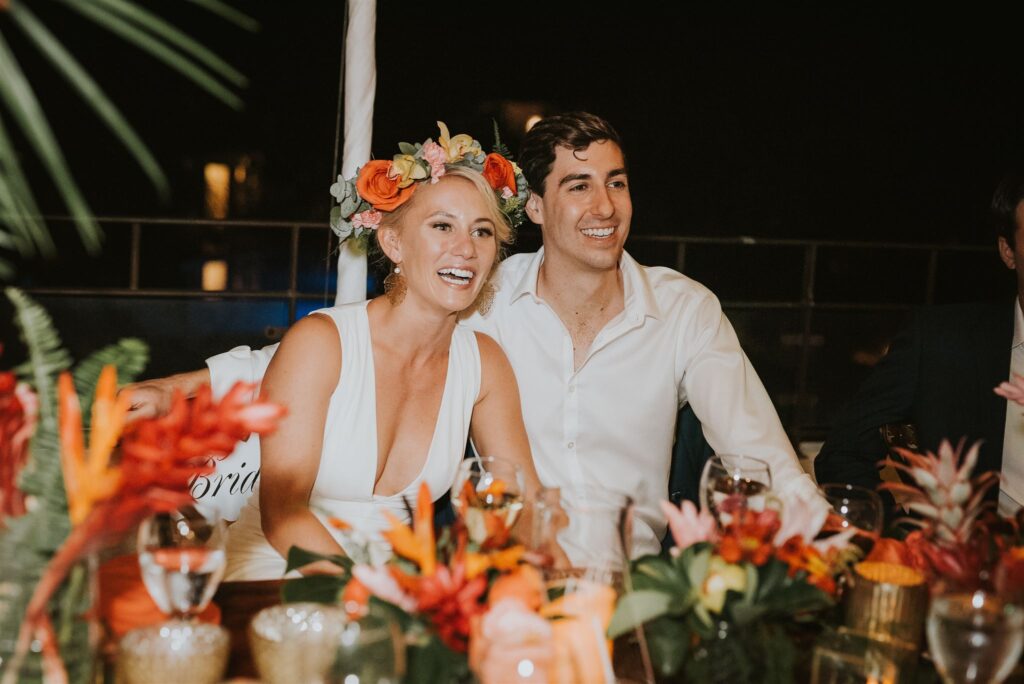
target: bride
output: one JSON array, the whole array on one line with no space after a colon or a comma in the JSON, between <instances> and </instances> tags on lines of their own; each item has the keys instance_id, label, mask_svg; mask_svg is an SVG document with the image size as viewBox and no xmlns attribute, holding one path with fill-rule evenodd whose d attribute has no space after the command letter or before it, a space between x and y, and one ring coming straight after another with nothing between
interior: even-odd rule
<instances>
[{"instance_id":1,"label":"bride","mask_svg":"<svg viewBox=\"0 0 1024 684\"><path fill-rule=\"evenodd\" d=\"M289 329L262 382L265 397L290 409L277 432L262 439L262 480L229 533L227 581L282 578L289 548L295 545L324 554L344 553L342 536L325 521L336 517L372 536L386 527L383 509L405 520L423 481L437 498L452 486L470 432L480 453L516 462L524 472L527 495L541 486L532 463L514 374L501 348L491 338L456 324L460 316L486 306L500 249L510 241L518 204L510 202L523 182L512 164L495 153L484 158L478 144L467 136L449 137L443 126L440 141L417 146L417 155L397 155L394 161L370 161L347 186L350 213L342 219L343 225L370 230L393 268L385 283L386 295L373 300L315 311ZM324 570L313 563L302 572Z\"/></svg>"}]
</instances>

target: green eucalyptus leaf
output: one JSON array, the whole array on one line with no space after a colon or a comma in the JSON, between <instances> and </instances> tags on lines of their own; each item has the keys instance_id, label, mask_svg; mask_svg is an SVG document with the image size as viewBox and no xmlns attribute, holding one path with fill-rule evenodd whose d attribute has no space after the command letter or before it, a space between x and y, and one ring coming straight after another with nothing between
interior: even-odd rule
<instances>
[{"instance_id":1,"label":"green eucalyptus leaf","mask_svg":"<svg viewBox=\"0 0 1024 684\"><path fill-rule=\"evenodd\" d=\"M402 154L407 155L414 156L417 152L417 148L411 144L406 142L400 142L398 145L399 149Z\"/></svg>"}]
</instances>

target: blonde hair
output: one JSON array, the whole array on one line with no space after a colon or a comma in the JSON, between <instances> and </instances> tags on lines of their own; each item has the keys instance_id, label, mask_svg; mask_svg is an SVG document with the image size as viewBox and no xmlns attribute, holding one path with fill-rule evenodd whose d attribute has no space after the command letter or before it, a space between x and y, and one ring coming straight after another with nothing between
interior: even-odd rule
<instances>
[{"instance_id":1,"label":"blonde hair","mask_svg":"<svg viewBox=\"0 0 1024 684\"><path fill-rule=\"evenodd\" d=\"M471 168L460 165L446 165L446 172L438 182L442 182L446 177L456 177L465 179L472 183L485 203L488 211L488 216L494 224L495 238L498 249L498 261L502 258L507 247L512 244L514 237L514 232L507 217L500 209L495 192L481 173ZM383 212L380 228L385 228L398 231L405 214L416 200L416 193L410 199L391 212Z\"/></svg>"}]
</instances>

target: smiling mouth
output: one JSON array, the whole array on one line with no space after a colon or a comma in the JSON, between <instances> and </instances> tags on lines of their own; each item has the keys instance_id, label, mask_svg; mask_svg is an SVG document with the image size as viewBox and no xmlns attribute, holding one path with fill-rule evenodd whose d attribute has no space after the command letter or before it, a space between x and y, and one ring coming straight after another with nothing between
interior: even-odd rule
<instances>
[{"instance_id":1,"label":"smiling mouth","mask_svg":"<svg viewBox=\"0 0 1024 684\"><path fill-rule=\"evenodd\" d=\"M472 280L475 275L474 271L454 268L446 268L438 271L437 273L442 280L453 285L468 285Z\"/></svg>"},{"instance_id":2,"label":"smiling mouth","mask_svg":"<svg viewBox=\"0 0 1024 684\"><path fill-rule=\"evenodd\" d=\"M615 227L605 227L601 228L590 228L582 229L581 232L587 237L599 239L604 239L613 235L615 231Z\"/></svg>"}]
</instances>

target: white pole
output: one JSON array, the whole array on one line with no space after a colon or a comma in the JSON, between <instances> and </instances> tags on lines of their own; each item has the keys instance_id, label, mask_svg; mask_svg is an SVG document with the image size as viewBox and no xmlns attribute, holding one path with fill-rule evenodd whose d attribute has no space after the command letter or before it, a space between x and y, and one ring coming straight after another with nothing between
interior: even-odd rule
<instances>
[{"instance_id":1,"label":"white pole","mask_svg":"<svg viewBox=\"0 0 1024 684\"><path fill-rule=\"evenodd\" d=\"M370 158L373 112L376 83L375 39L376 0L347 0L348 27L345 39L344 112L344 142L341 175L346 178L351 177L359 167ZM338 283L335 305L365 300L366 295L367 260L365 253L353 248L352 241L345 241L338 252Z\"/></svg>"}]
</instances>

